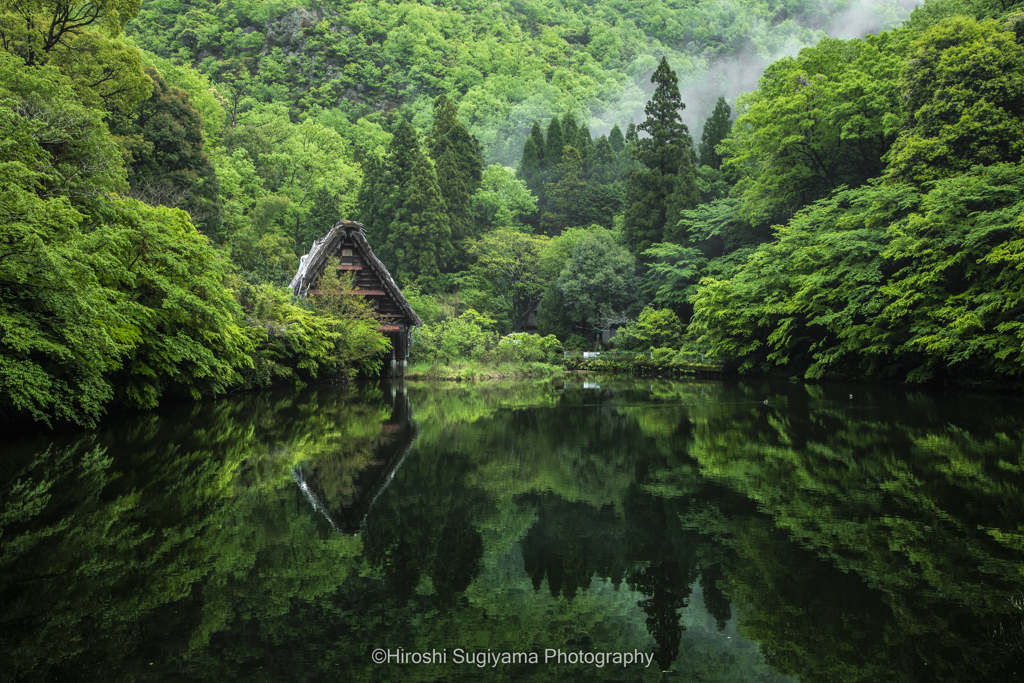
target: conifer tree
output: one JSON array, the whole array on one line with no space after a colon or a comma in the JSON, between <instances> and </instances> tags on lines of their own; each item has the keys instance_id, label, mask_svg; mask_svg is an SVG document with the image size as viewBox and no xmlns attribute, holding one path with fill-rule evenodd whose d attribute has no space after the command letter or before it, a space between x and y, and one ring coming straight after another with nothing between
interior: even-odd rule
<instances>
[{"instance_id":1,"label":"conifer tree","mask_svg":"<svg viewBox=\"0 0 1024 683\"><path fill-rule=\"evenodd\" d=\"M393 274L397 265L397 256L391 249L394 242L391 238L392 224L405 198L404 190L409 186L412 167L412 160L419 149L415 131L406 120L396 128L384 159L377 159L371 156L364 164L364 176L358 197L358 214L374 251Z\"/></svg>"},{"instance_id":2,"label":"conifer tree","mask_svg":"<svg viewBox=\"0 0 1024 683\"><path fill-rule=\"evenodd\" d=\"M533 141L537 151L537 157L539 162L543 163L543 159L545 148L545 141L542 130L538 121L535 120L532 127L530 137Z\"/></svg>"},{"instance_id":3,"label":"conifer tree","mask_svg":"<svg viewBox=\"0 0 1024 683\"><path fill-rule=\"evenodd\" d=\"M544 151L544 157L542 161L542 168L549 170L557 166L561 161L564 152L565 140L561 124L558 117L554 116L550 121L547 133Z\"/></svg>"},{"instance_id":4,"label":"conifer tree","mask_svg":"<svg viewBox=\"0 0 1024 683\"><path fill-rule=\"evenodd\" d=\"M704 124L699 151L699 165L717 169L721 167L722 156L716 152L715 147L727 136L731 129L731 110L724 97L719 97L714 111Z\"/></svg>"},{"instance_id":5,"label":"conifer tree","mask_svg":"<svg viewBox=\"0 0 1024 683\"><path fill-rule=\"evenodd\" d=\"M585 156L590 152L593 142L589 129L585 123L580 123L579 130L577 137L577 149Z\"/></svg>"},{"instance_id":6,"label":"conifer tree","mask_svg":"<svg viewBox=\"0 0 1024 683\"><path fill-rule=\"evenodd\" d=\"M637 128L634 122L631 120L627 127L625 138L626 143L635 143L639 139L638 137Z\"/></svg>"},{"instance_id":7,"label":"conifer tree","mask_svg":"<svg viewBox=\"0 0 1024 683\"><path fill-rule=\"evenodd\" d=\"M480 185L484 163L481 145L459 120L454 105L444 94L436 99L434 106L435 117L433 127L427 141L431 156L435 162L437 182L449 214L453 242L459 242L473 236L473 224L470 212L471 198Z\"/></svg>"},{"instance_id":8,"label":"conifer tree","mask_svg":"<svg viewBox=\"0 0 1024 683\"><path fill-rule=\"evenodd\" d=\"M538 148L532 137L528 137L524 145L523 153L516 174L517 179L524 181L535 197L539 195L543 187L541 163L542 148Z\"/></svg>"},{"instance_id":9,"label":"conifer tree","mask_svg":"<svg viewBox=\"0 0 1024 683\"><path fill-rule=\"evenodd\" d=\"M580 129L579 125L574 114L570 112L561 119L561 127L563 139L563 145L574 147L578 152L580 149L580 138L579 140Z\"/></svg>"},{"instance_id":10,"label":"conifer tree","mask_svg":"<svg viewBox=\"0 0 1024 683\"><path fill-rule=\"evenodd\" d=\"M544 176L541 166L541 156L543 148L538 148L532 136L525 141L523 153L515 178L523 181L532 195L540 201L544 192ZM538 223L539 215L538 211L534 210L522 218L526 223L536 228ZM539 128L536 123L534 128Z\"/></svg>"},{"instance_id":11,"label":"conifer tree","mask_svg":"<svg viewBox=\"0 0 1024 683\"><path fill-rule=\"evenodd\" d=\"M585 184L582 178L582 163L579 152L574 147L568 145L564 147L563 159L557 168L559 178L557 182L549 183L546 187L547 194L551 201L551 210L543 214L542 227L545 233L556 236L567 226L579 225L580 210L583 206L583 195Z\"/></svg>"},{"instance_id":12,"label":"conifer tree","mask_svg":"<svg viewBox=\"0 0 1024 683\"><path fill-rule=\"evenodd\" d=\"M394 255L386 252L388 242L390 225L393 220L396 208L393 195L397 196L389 185L390 175L387 170L385 160L370 154L363 162L363 176L357 199L357 215L377 256L390 268L394 266Z\"/></svg>"},{"instance_id":13,"label":"conifer tree","mask_svg":"<svg viewBox=\"0 0 1024 683\"><path fill-rule=\"evenodd\" d=\"M133 195L151 205L160 205L187 210L197 228L210 237L222 242L222 201L219 195L220 182L204 148L201 117L185 91L169 86L161 75L150 66L144 71L152 81L151 97L136 104L130 121L121 121L115 130L121 137L132 158L129 167L129 176Z\"/></svg>"},{"instance_id":14,"label":"conifer tree","mask_svg":"<svg viewBox=\"0 0 1024 683\"><path fill-rule=\"evenodd\" d=\"M537 229L546 199L544 186L547 180L547 167L545 159L545 140L539 122L534 121L531 132L524 145L524 149L516 175L517 179L524 181L530 191L537 200L537 206L536 210L523 217L524 222Z\"/></svg>"},{"instance_id":15,"label":"conifer tree","mask_svg":"<svg viewBox=\"0 0 1024 683\"><path fill-rule=\"evenodd\" d=\"M638 128L649 136L635 141L633 155L642 167L635 170L627 178L628 207L624 215L623 232L628 249L638 255L653 245L663 241L666 224L676 224L680 211L696 206L698 195L694 174L693 143L687 127L681 121L680 111L684 108L678 88L676 76L664 58L651 78L657 85L654 95L645 107L647 118Z\"/></svg>"},{"instance_id":16,"label":"conifer tree","mask_svg":"<svg viewBox=\"0 0 1024 683\"><path fill-rule=\"evenodd\" d=\"M454 252L451 242L451 233L446 206L439 187L433 165L420 148L412 125L403 119L392 141L389 162L395 170L393 179L392 190L397 192L398 201L394 219L388 227L388 236L384 251L393 257L394 268L387 264L402 286L418 281L424 289L432 289L443 268L451 261Z\"/></svg>"},{"instance_id":17,"label":"conifer tree","mask_svg":"<svg viewBox=\"0 0 1024 683\"><path fill-rule=\"evenodd\" d=\"M615 124L609 133L608 140L612 148L616 154L621 154L626 145L626 140L618 124Z\"/></svg>"},{"instance_id":18,"label":"conifer tree","mask_svg":"<svg viewBox=\"0 0 1024 683\"><path fill-rule=\"evenodd\" d=\"M584 175L588 183L603 184L616 182L617 156L608 138L602 136L593 144L593 148L584 165Z\"/></svg>"}]
</instances>

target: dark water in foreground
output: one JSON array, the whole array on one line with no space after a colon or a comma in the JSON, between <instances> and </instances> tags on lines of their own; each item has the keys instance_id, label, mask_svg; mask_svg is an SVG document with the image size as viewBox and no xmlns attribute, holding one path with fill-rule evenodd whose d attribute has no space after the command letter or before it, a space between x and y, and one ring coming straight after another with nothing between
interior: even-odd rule
<instances>
[{"instance_id":1,"label":"dark water in foreground","mask_svg":"<svg viewBox=\"0 0 1024 683\"><path fill-rule=\"evenodd\" d=\"M246 396L114 420L96 434L5 444L0 476L0 681L654 681L1011 681L1024 669L1024 401L1012 397L922 393L836 385L563 381L485 386L387 385Z\"/></svg>"}]
</instances>

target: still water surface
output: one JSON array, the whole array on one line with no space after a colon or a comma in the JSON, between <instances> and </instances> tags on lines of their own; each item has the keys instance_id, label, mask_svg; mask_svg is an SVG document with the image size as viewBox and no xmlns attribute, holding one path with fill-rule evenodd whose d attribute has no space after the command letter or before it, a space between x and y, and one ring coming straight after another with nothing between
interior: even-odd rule
<instances>
[{"instance_id":1,"label":"still water surface","mask_svg":"<svg viewBox=\"0 0 1024 683\"><path fill-rule=\"evenodd\" d=\"M481 385L381 384L246 396L115 418L95 433L28 439L6 445L0 473L0 681L750 681L1016 681L1024 660L1021 596L1024 572L1024 401L1011 397L798 383L560 381Z\"/></svg>"}]
</instances>

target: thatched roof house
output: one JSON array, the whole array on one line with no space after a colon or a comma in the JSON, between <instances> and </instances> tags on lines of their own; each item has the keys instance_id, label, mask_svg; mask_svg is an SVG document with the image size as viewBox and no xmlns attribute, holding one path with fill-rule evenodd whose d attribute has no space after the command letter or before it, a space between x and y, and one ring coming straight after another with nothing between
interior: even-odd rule
<instances>
[{"instance_id":1,"label":"thatched roof house","mask_svg":"<svg viewBox=\"0 0 1024 683\"><path fill-rule=\"evenodd\" d=\"M341 219L327 233L315 241L309 253L302 257L298 270L289 286L295 295L304 296L316 292L316 287L330 258L337 258L339 270L356 272L354 294L371 298L381 319L380 330L392 340L391 360L407 360L412 328L421 326L422 322L401 292L385 266L374 254L367 240L362 224Z\"/></svg>"}]
</instances>

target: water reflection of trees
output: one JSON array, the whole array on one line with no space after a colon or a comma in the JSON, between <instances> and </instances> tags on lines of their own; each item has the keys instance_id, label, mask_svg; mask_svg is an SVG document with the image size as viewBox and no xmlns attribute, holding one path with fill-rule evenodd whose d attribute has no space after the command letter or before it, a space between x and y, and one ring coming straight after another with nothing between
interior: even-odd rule
<instances>
[{"instance_id":1,"label":"water reflection of trees","mask_svg":"<svg viewBox=\"0 0 1024 683\"><path fill-rule=\"evenodd\" d=\"M654 651L659 670L672 668L703 680L776 680L764 662L803 681L945 681L1007 678L1020 661L995 645L1011 643L1021 624L1007 601L1020 586L1024 549L1022 427L1015 411L988 399L901 394L893 391L829 387L621 382L590 389L581 384L409 387L421 432L413 451L374 504L361 537L341 537L297 493L290 473L298 465L315 472L336 506L355 496L360 474L390 441L391 396L380 388L250 396L134 419L81 443L56 443L33 465L32 451L9 458L22 473L3 484L0 563L0 637L15 679L130 680L154 675L170 680L406 680L410 670L372 666L368 647L536 650L551 646ZM506 680L614 679L624 672L536 667L501 671ZM418 680L451 680L451 665L416 669ZM737 637L737 630L759 642L764 659ZM1004 639L994 644L989 634L1003 626Z\"/></svg>"},{"instance_id":2,"label":"water reflection of trees","mask_svg":"<svg viewBox=\"0 0 1024 683\"><path fill-rule=\"evenodd\" d=\"M413 597L418 586L427 578L442 608L449 608L478 574L483 553L483 539L473 521L490 502L480 489L468 489L464 483L472 462L439 444L424 444L396 475L399 485L385 495L368 520L364 542L367 562L384 575L388 590L396 600L403 602Z\"/></svg>"},{"instance_id":3,"label":"water reflection of trees","mask_svg":"<svg viewBox=\"0 0 1024 683\"><path fill-rule=\"evenodd\" d=\"M841 388L797 387L762 409L703 410L691 414L695 434L690 449L705 474L753 500L771 518L730 524L731 546L739 553L728 579L733 599L751 606L742 622L745 633L761 641L778 669L810 680L999 680L1014 663L996 652L989 635L1007 615L1007 598L1019 587L1024 517L1021 470L1024 430L1015 412L986 397L909 395L859 389L853 403ZM781 615L805 615L799 622Z\"/></svg>"},{"instance_id":4,"label":"water reflection of trees","mask_svg":"<svg viewBox=\"0 0 1024 683\"><path fill-rule=\"evenodd\" d=\"M195 405L133 417L83 440L57 439L47 447L32 440L10 447L5 464L16 470L5 478L0 493L0 634L4 677L13 680L132 680L205 644L233 620L267 608L253 608L270 593L270 602L323 593L344 579L354 549L343 538L323 537L312 518L287 514L296 505L289 476L294 462L331 453L341 459L364 458L379 434L383 412L379 392L354 399L351 394L309 392L299 397L269 394Z\"/></svg>"}]
</instances>

